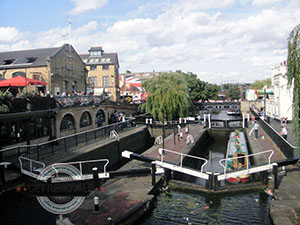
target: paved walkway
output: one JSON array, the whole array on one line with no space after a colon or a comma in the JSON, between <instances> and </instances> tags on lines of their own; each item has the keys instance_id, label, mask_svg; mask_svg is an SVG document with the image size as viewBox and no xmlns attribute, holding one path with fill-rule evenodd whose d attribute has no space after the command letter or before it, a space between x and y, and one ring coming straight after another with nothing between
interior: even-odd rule
<instances>
[{"instance_id":1,"label":"paved walkway","mask_svg":"<svg viewBox=\"0 0 300 225\"><path fill-rule=\"evenodd\" d=\"M300 164L292 165L286 167L284 171L279 172L279 188L274 190L274 198L271 202L270 207L270 215L273 221L273 225L280 225L284 224L285 225L300 224ZM295 144L294 137L292 134L292 124L288 122L287 127L289 133L287 141L293 145ZM280 132L280 121L271 119L270 124L276 131Z\"/></svg>"},{"instance_id":2,"label":"paved walkway","mask_svg":"<svg viewBox=\"0 0 300 225\"><path fill-rule=\"evenodd\" d=\"M74 224L91 224L95 225L99 224L103 225L108 224L117 223L124 220L130 221L132 218L136 219L147 211L151 209L155 196L149 192L153 189L151 176L141 176L139 177L122 177L108 180L99 191L95 191L88 196L86 198L84 202L80 208L69 214L62 216L65 218L57 220L57 224ZM183 138L180 139L180 143L176 138L176 145L174 145L174 140L173 135L168 136L165 141L165 148L171 150L182 153L189 153L191 146L186 144L186 139L188 134L184 133ZM124 166L119 169L119 171L132 169L145 168L152 166L148 163L132 160ZM190 126L190 134L192 134L196 141L201 136L203 127L199 125ZM160 159L158 150L161 146L154 146L146 151L144 155L158 159ZM174 154L167 153L164 157L176 164L180 163L180 158ZM100 200L100 211L95 213L93 201L94 196L98 196ZM159 176L157 180L161 177Z\"/></svg>"},{"instance_id":3,"label":"paved walkway","mask_svg":"<svg viewBox=\"0 0 300 225\"><path fill-rule=\"evenodd\" d=\"M287 140L291 145L295 146L295 141L293 133L293 126L291 121L286 124L286 126L288 131L288 135ZM282 131L281 130L280 123L280 121L275 119L270 118L270 124L269 122L270 126L271 126L278 132Z\"/></svg>"}]
</instances>

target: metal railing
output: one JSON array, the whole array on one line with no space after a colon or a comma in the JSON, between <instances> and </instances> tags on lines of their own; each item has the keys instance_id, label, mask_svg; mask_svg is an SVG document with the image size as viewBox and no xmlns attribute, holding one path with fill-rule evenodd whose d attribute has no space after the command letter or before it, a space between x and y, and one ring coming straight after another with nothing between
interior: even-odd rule
<instances>
[{"instance_id":1,"label":"metal railing","mask_svg":"<svg viewBox=\"0 0 300 225\"><path fill-rule=\"evenodd\" d=\"M249 171L250 166L249 168L250 157L257 156L255 155L260 155L270 153L270 155L268 157L268 161L267 165L271 166L269 165L273 164L271 162L271 157L273 156L274 152L273 150L267 150L262 152L256 153L255 153L248 155L235 157L227 158L219 160L219 164L224 168L224 175L225 177L228 172L227 171L227 162L230 160L238 159L243 158L247 158L246 163L247 161L247 165L245 169L242 168L238 170L244 170L246 175L248 171ZM233 172L232 170L231 172ZM226 163L223 163L224 162Z\"/></svg>"},{"instance_id":2,"label":"metal railing","mask_svg":"<svg viewBox=\"0 0 300 225\"><path fill-rule=\"evenodd\" d=\"M41 162L35 160L20 156L19 159L20 166L21 172L22 173L31 177L36 178L37 178L41 171L45 168L45 164Z\"/></svg>"},{"instance_id":3,"label":"metal railing","mask_svg":"<svg viewBox=\"0 0 300 225\"><path fill-rule=\"evenodd\" d=\"M83 177L85 179L92 179L93 175L91 171L92 171L92 168L97 167L97 169L101 168L102 167L104 169L100 170L103 174L102 178L103 177L107 177L108 173L107 172L107 165L109 164L109 160L107 159L97 159L95 160L78 161L74 162L58 163L56 163L51 165L51 167L55 168L58 166L66 165L70 165L74 166L78 169L80 173ZM88 169L87 167L84 171L83 168L83 164L88 164ZM59 179L61 180L55 180L61 182L62 182L66 181L63 179ZM96 164L97 162L97 166Z\"/></svg>"},{"instance_id":4,"label":"metal railing","mask_svg":"<svg viewBox=\"0 0 300 225\"><path fill-rule=\"evenodd\" d=\"M187 157L199 160L204 161L203 165L201 167L200 172L203 173L203 169L204 167L208 162L208 160L207 159L195 156L182 153L176 152L171 150L160 148L159 147L158 151L160 155L161 159L159 160L162 162L164 162L164 155L167 153L165 152L173 154L181 156L180 157L180 163L179 167L182 168L183 168L183 160L186 156Z\"/></svg>"},{"instance_id":5,"label":"metal railing","mask_svg":"<svg viewBox=\"0 0 300 225\"><path fill-rule=\"evenodd\" d=\"M260 117L251 107L250 109L251 113L253 114L258 121L260 125L269 136L280 149L284 154L287 158L290 158L298 156L298 152L296 147L291 145L291 144L284 139L277 131L262 119Z\"/></svg>"},{"instance_id":6,"label":"metal railing","mask_svg":"<svg viewBox=\"0 0 300 225\"><path fill-rule=\"evenodd\" d=\"M107 138L109 139L110 135L110 132L114 130L118 133L120 133L133 127L136 127L135 119L130 119L124 122L120 122L104 126L90 130L70 135L59 138L45 142L34 145L24 145L14 146L6 148L0 150L0 161L5 161L14 163L18 163L18 159L20 156L30 158L34 160L40 160L47 157L52 156L59 152L63 152L74 151L76 148L85 146L96 142L100 139Z\"/></svg>"}]
</instances>

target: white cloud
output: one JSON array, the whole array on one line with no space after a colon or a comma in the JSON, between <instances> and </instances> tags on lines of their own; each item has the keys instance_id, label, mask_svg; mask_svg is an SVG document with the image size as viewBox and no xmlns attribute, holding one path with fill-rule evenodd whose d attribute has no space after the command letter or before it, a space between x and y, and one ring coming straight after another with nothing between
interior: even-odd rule
<instances>
[{"instance_id":1,"label":"white cloud","mask_svg":"<svg viewBox=\"0 0 300 225\"><path fill-rule=\"evenodd\" d=\"M111 23L107 23L105 28L100 24L104 23L103 19L91 21L71 30L71 43L79 53L86 53L91 46L102 46L105 52L118 52L121 73L127 70L136 71L170 71L181 70L198 74L200 79L214 83L220 83L227 80L233 80L241 82L248 82L266 78L267 72L287 58L287 38L290 32L300 19L299 9L300 5L296 0L291 0L289 4L277 8L273 5L261 7L252 7L249 0L238 0L240 7L249 7L253 10L244 9L247 13L236 12L235 5L237 1L229 0L223 1L215 0L211 1L197 0L183 0L176 2L172 1L162 2L164 9L155 11L155 16L141 18L140 15L151 15L151 6L148 4L136 11L140 18L131 17ZM64 27L56 27L27 37L16 28L2 28L4 32L0 32L0 49L3 50L28 47L35 48L60 46L68 41L68 26ZM8 34L11 38L9 40L5 38Z\"/></svg>"},{"instance_id":2,"label":"white cloud","mask_svg":"<svg viewBox=\"0 0 300 225\"><path fill-rule=\"evenodd\" d=\"M72 9L69 13L72 15L78 15L88 11L98 9L104 7L108 2L108 0L70 0L75 4L75 8Z\"/></svg>"},{"instance_id":3,"label":"white cloud","mask_svg":"<svg viewBox=\"0 0 300 225\"><path fill-rule=\"evenodd\" d=\"M253 0L252 4L256 6L262 6L277 3L275 2L280 2L283 0Z\"/></svg>"},{"instance_id":4,"label":"white cloud","mask_svg":"<svg viewBox=\"0 0 300 225\"><path fill-rule=\"evenodd\" d=\"M22 35L21 34L17 28L13 27L0 27L0 43L2 42L3 44L3 42L7 43L12 42L19 40Z\"/></svg>"}]
</instances>

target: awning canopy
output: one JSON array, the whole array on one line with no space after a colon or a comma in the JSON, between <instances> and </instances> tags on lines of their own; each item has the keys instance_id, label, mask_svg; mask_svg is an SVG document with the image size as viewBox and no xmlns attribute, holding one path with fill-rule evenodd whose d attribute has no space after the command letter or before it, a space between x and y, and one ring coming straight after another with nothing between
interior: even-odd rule
<instances>
[{"instance_id":1,"label":"awning canopy","mask_svg":"<svg viewBox=\"0 0 300 225\"><path fill-rule=\"evenodd\" d=\"M46 86L47 84L48 83L44 82L21 76L16 76L16 77L9 79L0 81L0 87L23 87L31 85L41 85Z\"/></svg>"}]
</instances>

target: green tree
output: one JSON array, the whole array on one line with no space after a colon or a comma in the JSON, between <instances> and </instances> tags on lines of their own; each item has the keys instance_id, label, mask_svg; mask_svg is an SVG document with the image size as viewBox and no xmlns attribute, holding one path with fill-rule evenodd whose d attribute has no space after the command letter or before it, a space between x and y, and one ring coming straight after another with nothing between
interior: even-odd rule
<instances>
[{"instance_id":1,"label":"green tree","mask_svg":"<svg viewBox=\"0 0 300 225\"><path fill-rule=\"evenodd\" d=\"M188 88L189 92L189 95L192 101L205 100L212 99L217 100L218 98L218 92L221 88L217 85L208 83L204 81L201 81L196 74L192 73L193 72L184 73L179 70L175 72L182 74L187 83Z\"/></svg>"},{"instance_id":2,"label":"green tree","mask_svg":"<svg viewBox=\"0 0 300 225\"><path fill-rule=\"evenodd\" d=\"M257 80L253 83L251 84L250 88L253 89L262 89L264 86L271 87L272 84L271 79L272 78L267 78L269 79L261 80Z\"/></svg>"},{"instance_id":3,"label":"green tree","mask_svg":"<svg viewBox=\"0 0 300 225\"><path fill-rule=\"evenodd\" d=\"M228 90L228 95L231 100L235 100L240 99L241 95L239 87L236 85L231 86Z\"/></svg>"},{"instance_id":4,"label":"green tree","mask_svg":"<svg viewBox=\"0 0 300 225\"><path fill-rule=\"evenodd\" d=\"M288 52L287 69L288 67L287 73L289 84L294 84L293 93L293 131L296 144L298 148L298 152L300 152L300 142L299 138L300 134L299 128L300 130L300 119L299 115L300 101L299 102L300 94L300 77L299 79L300 73L300 42L299 44L300 38L300 25L297 25L291 32L289 36L288 43Z\"/></svg>"},{"instance_id":5,"label":"green tree","mask_svg":"<svg viewBox=\"0 0 300 225\"><path fill-rule=\"evenodd\" d=\"M166 73L162 73L155 77L147 80L143 84L144 89L145 87L146 92L150 94L147 98L146 103L142 106L145 111L152 114L155 120L156 119L162 120L162 115L169 120L171 120L179 117L183 117L187 116L192 104L189 95L188 87L186 82L181 73L175 72L170 72Z\"/></svg>"}]
</instances>

